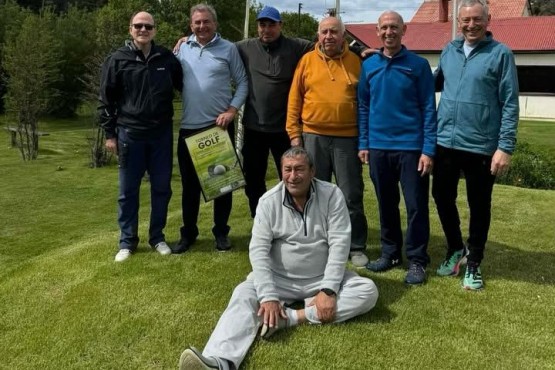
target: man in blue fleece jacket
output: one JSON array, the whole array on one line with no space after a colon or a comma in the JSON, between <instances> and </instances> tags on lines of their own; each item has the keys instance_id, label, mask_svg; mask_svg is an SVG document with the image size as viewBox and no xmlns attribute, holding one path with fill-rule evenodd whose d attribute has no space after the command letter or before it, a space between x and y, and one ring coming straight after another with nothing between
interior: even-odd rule
<instances>
[{"instance_id":1,"label":"man in blue fleece jacket","mask_svg":"<svg viewBox=\"0 0 555 370\"><path fill-rule=\"evenodd\" d=\"M435 108L434 79L427 61L406 49L402 44L402 38L406 30L402 17L396 12L386 10L378 20L377 33L383 44L381 50L363 63L358 90L359 159L370 164L370 175L375 188L379 207L381 231L381 258L366 265L368 269L375 272L385 271L401 264L403 241L399 210L400 197L398 187L401 183L407 211L406 254L410 265L404 282L408 284L422 284L426 278L425 269L429 261L427 250L429 238L429 212L428 208L429 176L432 168L435 151L437 126Z\"/></svg>"}]
</instances>

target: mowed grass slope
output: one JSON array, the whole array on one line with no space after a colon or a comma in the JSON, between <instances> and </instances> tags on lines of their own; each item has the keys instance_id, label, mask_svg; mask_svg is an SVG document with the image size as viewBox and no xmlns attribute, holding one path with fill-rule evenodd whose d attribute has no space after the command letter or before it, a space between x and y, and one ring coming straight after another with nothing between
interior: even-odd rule
<instances>
[{"instance_id":1,"label":"mowed grass slope","mask_svg":"<svg viewBox=\"0 0 555 370\"><path fill-rule=\"evenodd\" d=\"M180 353L188 345L203 347L228 301L233 289L249 273L248 242L252 223L243 191L234 192L234 206L230 222L234 249L228 253L215 253L212 235L212 203L202 205L199 226L202 234L191 251L183 255L161 257L147 246L148 211L148 182L143 185L139 250L129 261L119 264L113 262L119 234L116 222L117 171L116 165L98 169L88 168L86 135L90 132L85 121L45 122L40 128L52 135L40 139L39 160L23 164L16 149L8 147L8 134L0 133L0 226L0 369L176 369ZM406 288L402 282L405 272L399 268L384 274L360 273L375 280L380 292L379 304L370 313L344 324L324 326L305 326L277 333L269 342L256 341L244 362L244 369L525 369L555 369L555 349L552 343L555 336L555 250L555 192L497 186L494 191L493 221L483 267L486 289L478 293L462 291L458 278L437 278L433 272L444 256L444 240L432 201L429 281L424 287ZM378 219L374 194L365 168L367 218L370 226L369 257L379 256ZM175 165L172 198L166 236L170 244L177 242L181 221L179 172ZM460 189L461 216L466 229L468 216L462 183Z\"/></svg>"}]
</instances>

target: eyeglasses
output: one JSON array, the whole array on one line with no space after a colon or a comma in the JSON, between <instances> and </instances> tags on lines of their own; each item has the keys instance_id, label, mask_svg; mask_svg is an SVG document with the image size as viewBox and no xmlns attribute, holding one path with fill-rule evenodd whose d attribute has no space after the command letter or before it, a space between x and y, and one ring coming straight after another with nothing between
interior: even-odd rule
<instances>
[{"instance_id":1,"label":"eyeglasses","mask_svg":"<svg viewBox=\"0 0 555 370\"><path fill-rule=\"evenodd\" d=\"M154 25L150 24L137 23L132 25L135 30L140 30L144 27L147 31L150 31L154 29L155 27Z\"/></svg>"}]
</instances>

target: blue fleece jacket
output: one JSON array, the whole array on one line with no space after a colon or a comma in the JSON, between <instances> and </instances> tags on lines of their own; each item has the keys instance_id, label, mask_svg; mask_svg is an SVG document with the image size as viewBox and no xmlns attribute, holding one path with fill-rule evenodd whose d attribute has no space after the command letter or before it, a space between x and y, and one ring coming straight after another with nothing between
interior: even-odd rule
<instances>
[{"instance_id":1,"label":"blue fleece jacket","mask_svg":"<svg viewBox=\"0 0 555 370\"><path fill-rule=\"evenodd\" d=\"M498 149L511 155L514 150L519 116L519 92L517 71L513 54L508 47L494 40L491 33L487 32L485 40L480 41L467 58L463 49L464 40L462 37L449 43L442 52L436 74L438 90L442 92L438 110L438 144L444 147L487 155L491 155Z\"/></svg>"},{"instance_id":2,"label":"blue fleece jacket","mask_svg":"<svg viewBox=\"0 0 555 370\"><path fill-rule=\"evenodd\" d=\"M391 58L384 55L383 50L369 58L363 63L358 87L358 110L359 150L377 149L382 150L417 150L433 158L435 154L437 125L434 86L434 79L429 64L427 60L409 51L403 46L400 52Z\"/></svg>"},{"instance_id":3,"label":"blue fleece jacket","mask_svg":"<svg viewBox=\"0 0 555 370\"><path fill-rule=\"evenodd\" d=\"M203 46L197 42L195 35L190 36L186 43L182 44L177 57L183 67L183 114L181 122L181 129L193 129L202 128L213 124L218 116L232 106L238 109L244 104L248 93L248 81L244 66L236 46L232 43L222 38L217 33L212 41ZM236 89L233 94L231 82L235 82Z\"/></svg>"}]
</instances>

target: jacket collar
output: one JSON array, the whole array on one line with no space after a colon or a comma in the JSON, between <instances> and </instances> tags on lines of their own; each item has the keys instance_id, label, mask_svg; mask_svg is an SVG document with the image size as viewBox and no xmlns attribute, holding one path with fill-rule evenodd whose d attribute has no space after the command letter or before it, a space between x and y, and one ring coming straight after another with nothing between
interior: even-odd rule
<instances>
[{"instance_id":1,"label":"jacket collar","mask_svg":"<svg viewBox=\"0 0 555 370\"><path fill-rule=\"evenodd\" d=\"M284 183L283 182L282 202L283 206L284 206L291 209L296 210L295 206L294 205L293 200L291 195L287 189ZM307 196L307 202L306 202L305 207L306 209L306 204L312 199L316 191L316 187L315 180L313 179L309 188Z\"/></svg>"},{"instance_id":2,"label":"jacket collar","mask_svg":"<svg viewBox=\"0 0 555 370\"><path fill-rule=\"evenodd\" d=\"M200 44L197 40L196 35L192 34L188 39L186 43L187 44L191 47L194 46L201 47L201 48L210 46L217 42L221 37L220 33L215 33L215 34L212 40L211 40L205 45L204 46Z\"/></svg>"}]
</instances>

